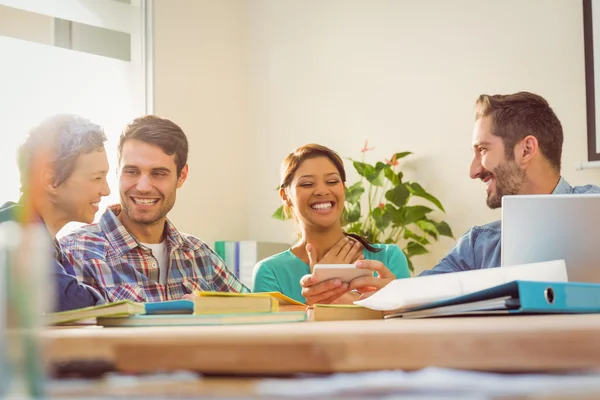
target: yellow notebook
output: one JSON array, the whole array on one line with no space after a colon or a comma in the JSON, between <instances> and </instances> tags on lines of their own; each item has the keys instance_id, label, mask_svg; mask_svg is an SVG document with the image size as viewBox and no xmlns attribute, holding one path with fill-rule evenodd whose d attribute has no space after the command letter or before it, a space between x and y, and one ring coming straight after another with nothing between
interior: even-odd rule
<instances>
[{"instance_id":1,"label":"yellow notebook","mask_svg":"<svg viewBox=\"0 0 600 400\"><path fill-rule=\"evenodd\" d=\"M47 325L56 325L100 317L121 317L141 314L145 314L145 308L143 303L138 303L127 300L123 300L117 302L95 306L87 307L63 312L49 313L44 315L44 323Z\"/></svg>"},{"instance_id":2,"label":"yellow notebook","mask_svg":"<svg viewBox=\"0 0 600 400\"><path fill-rule=\"evenodd\" d=\"M196 295L193 300L194 302L194 315L207 314L236 314L249 313L272 312L279 311L279 304L276 299L268 295L258 296L204 296Z\"/></svg>"},{"instance_id":3,"label":"yellow notebook","mask_svg":"<svg viewBox=\"0 0 600 400\"><path fill-rule=\"evenodd\" d=\"M204 297L208 296L231 297L261 297L267 295L272 297L276 299L279 305L304 305L304 304L284 295L279 292L271 292L249 293L239 293L225 292L203 291L194 291L194 295Z\"/></svg>"},{"instance_id":4,"label":"yellow notebook","mask_svg":"<svg viewBox=\"0 0 600 400\"><path fill-rule=\"evenodd\" d=\"M316 304L309 308L307 312L309 320L316 321L328 321L351 320L360 320L383 319L383 312L356 305L328 304Z\"/></svg>"},{"instance_id":5,"label":"yellow notebook","mask_svg":"<svg viewBox=\"0 0 600 400\"><path fill-rule=\"evenodd\" d=\"M304 303L299 302L279 292L266 292L263 294L268 294L277 299L280 305L298 305L298 306L302 305L306 306L306 304Z\"/></svg>"}]
</instances>

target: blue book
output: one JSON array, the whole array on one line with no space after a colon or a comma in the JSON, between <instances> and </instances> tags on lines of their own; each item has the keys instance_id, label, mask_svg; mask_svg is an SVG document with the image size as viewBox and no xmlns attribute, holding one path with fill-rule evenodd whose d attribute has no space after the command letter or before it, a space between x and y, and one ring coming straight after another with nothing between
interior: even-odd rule
<instances>
[{"instance_id":1,"label":"blue book","mask_svg":"<svg viewBox=\"0 0 600 400\"><path fill-rule=\"evenodd\" d=\"M386 316L386 318L400 317L407 318L419 318L449 316L459 316L506 314L556 314L579 313L600 313L600 284L569 282L513 281L480 291L446 300L434 302L411 308Z\"/></svg>"},{"instance_id":2,"label":"blue book","mask_svg":"<svg viewBox=\"0 0 600 400\"><path fill-rule=\"evenodd\" d=\"M145 310L145 314L149 315L172 314L192 314L194 310L194 302L190 300L169 300L171 301L153 302L144 303Z\"/></svg>"}]
</instances>

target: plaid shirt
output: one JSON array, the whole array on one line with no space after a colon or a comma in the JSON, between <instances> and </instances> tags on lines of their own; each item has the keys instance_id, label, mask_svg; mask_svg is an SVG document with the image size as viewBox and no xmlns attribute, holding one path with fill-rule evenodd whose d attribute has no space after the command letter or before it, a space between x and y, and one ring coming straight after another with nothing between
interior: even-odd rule
<instances>
[{"instance_id":1,"label":"plaid shirt","mask_svg":"<svg viewBox=\"0 0 600 400\"><path fill-rule=\"evenodd\" d=\"M139 302L151 302L177 299L194 291L249 292L250 290L236 278L218 255L199 239L179 232L167 218L165 229L170 260L166 285L159 284L159 271L158 262L151 250L141 244L126 230L117 217L121 211L120 205L115 205L108 208L98 223L85 226L60 240L61 247L66 258L73 266L77 277L85 283L95 288L110 302L127 299Z\"/></svg>"}]
</instances>

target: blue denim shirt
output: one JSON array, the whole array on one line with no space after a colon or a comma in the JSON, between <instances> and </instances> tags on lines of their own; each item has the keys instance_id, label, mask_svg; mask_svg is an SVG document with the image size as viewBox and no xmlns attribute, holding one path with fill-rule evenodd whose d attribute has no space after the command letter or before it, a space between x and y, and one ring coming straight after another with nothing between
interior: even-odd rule
<instances>
[{"instance_id":1,"label":"blue denim shirt","mask_svg":"<svg viewBox=\"0 0 600 400\"><path fill-rule=\"evenodd\" d=\"M495 221L482 226L474 226L462 236L451 250L433 269L424 271L419 276L431 275L444 273L465 271L479 269L501 267L501 221ZM552 194L573 194L600 193L600 187L593 185L571 187L565 179L561 177L557 185Z\"/></svg>"}]
</instances>

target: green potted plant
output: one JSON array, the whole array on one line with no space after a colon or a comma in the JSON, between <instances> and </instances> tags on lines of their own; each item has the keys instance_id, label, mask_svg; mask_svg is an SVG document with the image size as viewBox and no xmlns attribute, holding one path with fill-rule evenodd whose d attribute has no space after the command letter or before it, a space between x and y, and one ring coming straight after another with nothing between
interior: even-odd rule
<instances>
[{"instance_id":1,"label":"green potted plant","mask_svg":"<svg viewBox=\"0 0 600 400\"><path fill-rule=\"evenodd\" d=\"M422 198L439 210L445 212L441 202L427 191L418 182L403 181L403 173L399 169L399 160L412 154L411 152L397 152L383 162L379 161L373 165L365 162L365 153L371 150L365 141L361 161L349 159L362 179L346 188L345 208L342 223L345 231L363 236L373 243L395 243L399 245L407 257L410 270L414 272L412 257L428 253L428 246L440 236L454 237L450 226L444 221L436 221L429 216L435 209L422 205L415 205L413 201L415 197ZM277 219L286 220L282 206L272 216Z\"/></svg>"}]
</instances>

